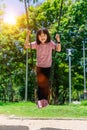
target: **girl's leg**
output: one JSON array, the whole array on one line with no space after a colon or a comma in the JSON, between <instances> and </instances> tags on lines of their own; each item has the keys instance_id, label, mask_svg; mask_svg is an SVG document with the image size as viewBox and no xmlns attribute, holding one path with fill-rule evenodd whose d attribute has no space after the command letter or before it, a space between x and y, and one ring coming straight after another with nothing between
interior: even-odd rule
<instances>
[{"instance_id":1,"label":"girl's leg","mask_svg":"<svg viewBox=\"0 0 87 130\"><path fill-rule=\"evenodd\" d=\"M38 87L37 93L38 97L38 101L39 100L45 99L48 100L49 92L49 87L45 87L45 88Z\"/></svg>"},{"instance_id":2,"label":"girl's leg","mask_svg":"<svg viewBox=\"0 0 87 130\"><path fill-rule=\"evenodd\" d=\"M37 67L37 77L38 89L37 93L38 97L38 100L44 99L48 100L49 95L50 93L49 88L50 86L49 82L50 72L50 68L43 68Z\"/></svg>"}]
</instances>

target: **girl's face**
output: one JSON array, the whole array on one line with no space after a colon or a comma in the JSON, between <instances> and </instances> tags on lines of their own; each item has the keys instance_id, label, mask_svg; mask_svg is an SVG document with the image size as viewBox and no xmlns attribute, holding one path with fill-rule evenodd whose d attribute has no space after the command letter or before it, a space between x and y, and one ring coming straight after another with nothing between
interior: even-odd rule
<instances>
[{"instance_id":1,"label":"girl's face","mask_svg":"<svg viewBox=\"0 0 87 130\"><path fill-rule=\"evenodd\" d=\"M47 38L47 34L45 34L42 32L38 37L40 42L43 44L46 42Z\"/></svg>"}]
</instances>

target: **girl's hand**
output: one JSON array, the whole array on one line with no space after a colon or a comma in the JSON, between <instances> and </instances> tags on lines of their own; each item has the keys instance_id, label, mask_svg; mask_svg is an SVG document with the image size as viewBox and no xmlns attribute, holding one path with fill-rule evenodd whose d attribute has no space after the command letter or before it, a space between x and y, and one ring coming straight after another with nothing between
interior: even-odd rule
<instances>
[{"instance_id":1,"label":"girl's hand","mask_svg":"<svg viewBox=\"0 0 87 130\"><path fill-rule=\"evenodd\" d=\"M27 32L25 43L24 46L26 49L30 47L29 41L30 31L29 29Z\"/></svg>"},{"instance_id":2,"label":"girl's hand","mask_svg":"<svg viewBox=\"0 0 87 130\"><path fill-rule=\"evenodd\" d=\"M29 48L30 46L30 44L29 43L25 43L24 45L25 49Z\"/></svg>"},{"instance_id":3,"label":"girl's hand","mask_svg":"<svg viewBox=\"0 0 87 130\"><path fill-rule=\"evenodd\" d=\"M57 44L56 47L56 51L60 52L61 50L61 44Z\"/></svg>"},{"instance_id":4,"label":"girl's hand","mask_svg":"<svg viewBox=\"0 0 87 130\"><path fill-rule=\"evenodd\" d=\"M56 34L55 39L56 37L57 42L60 43L60 38L59 34Z\"/></svg>"},{"instance_id":5,"label":"girl's hand","mask_svg":"<svg viewBox=\"0 0 87 130\"><path fill-rule=\"evenodd\" d=\"M26 43L29 42L30 32L30 30L27 30L26 41Z\"/></svg>"},{"instance_id":6,"label":"girl's hand","mask_svg":"<svg viewBox=\"0 0 87 130\"><path fill-rule=\"evenodd\" d=\"M55 37L58 43L56 47L56 51L60 52L61 50L60 38L59 34L55 34L57 35Z\"/></svg>"}]
</instances>

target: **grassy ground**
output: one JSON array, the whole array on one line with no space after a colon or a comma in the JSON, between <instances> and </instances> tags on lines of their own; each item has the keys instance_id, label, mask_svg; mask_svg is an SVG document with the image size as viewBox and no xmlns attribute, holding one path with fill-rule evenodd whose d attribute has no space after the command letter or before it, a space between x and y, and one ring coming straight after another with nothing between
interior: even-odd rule
<instances>
[{"instance_id":1,"label":"grassy ground","mask_svg":"<svg viewBox=\"0 0 87 130\"><path fill-rule=\"evenodd\" d=\"M38 109L35 103L30 102L26 102L12 103L4 103L0 102L0 114L10 115L14 115L19 117L19 116L23 117L27 117L32 118L30 117L42 118L40 117L47 118L87 118L87 101L83 102L82 103L77 105L73 104L67 105L50 105L44 108L40 109Z\"/></svg>"}]
</instances>

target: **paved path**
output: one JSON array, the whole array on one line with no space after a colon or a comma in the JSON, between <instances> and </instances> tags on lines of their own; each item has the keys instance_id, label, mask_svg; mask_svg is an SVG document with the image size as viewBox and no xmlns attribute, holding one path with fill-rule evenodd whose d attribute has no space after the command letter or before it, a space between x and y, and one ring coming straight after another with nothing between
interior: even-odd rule
<instances>
[{"instance_id":1,"label":"paved path","mask_svg":"<svg viewBox=\"0 0 87 130\"><path fill-rule=\"evenodd\" d=\"M0 130L87 130L87 119L78 119L80 120L74 119L47 119L49 120L45 119L37 119L33 118L35 119L23 118L16 118L13 116L14 117L10 116L6 116L0 115Z\"/></svg>"}]
</instances>

